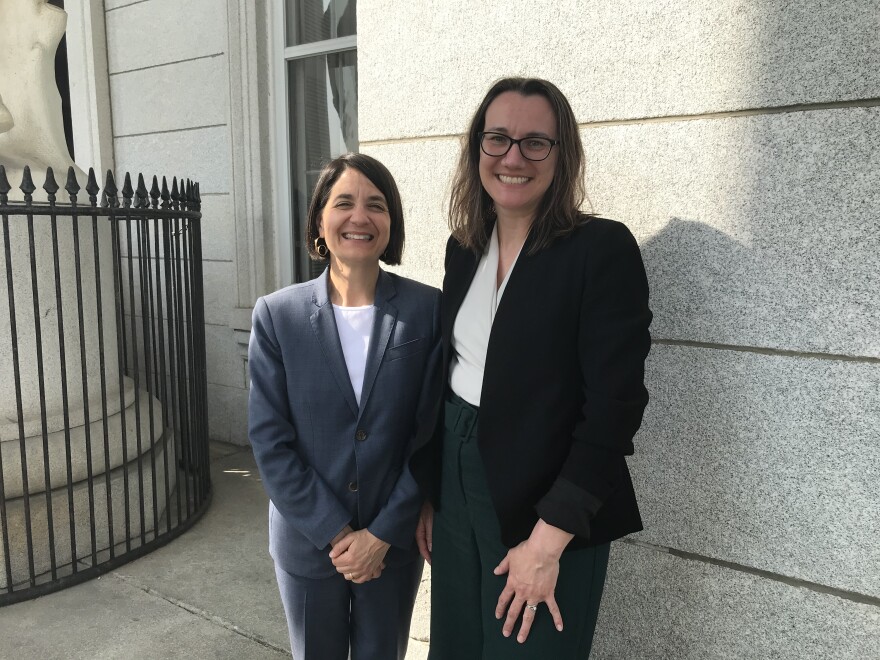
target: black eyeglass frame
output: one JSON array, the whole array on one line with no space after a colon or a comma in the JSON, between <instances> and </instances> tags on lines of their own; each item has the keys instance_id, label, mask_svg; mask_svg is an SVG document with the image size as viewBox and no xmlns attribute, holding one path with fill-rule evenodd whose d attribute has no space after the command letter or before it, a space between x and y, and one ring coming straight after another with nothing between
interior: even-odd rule
<instances>
[{"instance_id":1,"label":"black eyeglass frame","mask_svg":"<svg viewBox=\"0 0 880 660\"><path fill-rule=\"evenodd\" d=\"M482 131L477 134L479 138L481 151L488 156L500 158L506 155L515 144L518 148L521 155L524 159L534 162L540 162L547 159L552 152L553 147L561 144L560 140L555 140L547 137L534 135L521 138L515 139L505 134L492 131ZM551 144L545 157L539 159L531 158L524 153L521 146L521 142L532 139L546 140ZM503 137L509 141L507 149L502 154L491 154L483 147L483 140L486 135L497 135Z\"/></svg>"}]
</instances>

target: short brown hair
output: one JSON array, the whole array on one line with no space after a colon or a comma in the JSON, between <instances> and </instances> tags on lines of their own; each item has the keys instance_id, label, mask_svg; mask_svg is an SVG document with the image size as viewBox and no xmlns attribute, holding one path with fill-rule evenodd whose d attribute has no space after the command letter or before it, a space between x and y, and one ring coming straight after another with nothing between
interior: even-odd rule
<instances>
[{"instance_id":1,"label":"short brown hair","mask_svg":"<svg viewBox=\"0 0 880 660\"><path fill-rule=\"evenodd\" d=\"M388 206L390 218L390 237L388 245L379 259L389 265L400 265L402 257L405 236L402 203L396 183L389 170L379 161L365 154L355 153L347 153L332 160L324 166L320 174L313 193L307 215L306 237L307 247L310 257L316 261L326 261L329 257L322 257L316 252L314 243L319 235L319 228L322 212L328 201L331 190L343 172L348 169L353 169L364 175L382 193Z\"/></svg>"},{"instance_id":2,"label":"short brown hair","mask_svg":"<svg viewBox=\"0 0 880 660\"><path fill-rule=\"evenodd\" d=\"M542 96L548 101L556 117L559 155L553 179L539 206L532 230L534 241L528 253L532 254L547 246L556 238L566 235L589 218L579 210L586 197L584 186L584 152L576 120L568 100L555 85L543 79L514 77L497 80L490 88L473 117L463 141L458 165L453 180L448 219L451 232L460 244L477 252L482 252L488 243L489 237L488 229L494 217L493 202L482 186L479 173L480 145L479 133L484 130L485 118L488 107L502 93L513 91L523 96Z\"/></svg>"}]
</instances>

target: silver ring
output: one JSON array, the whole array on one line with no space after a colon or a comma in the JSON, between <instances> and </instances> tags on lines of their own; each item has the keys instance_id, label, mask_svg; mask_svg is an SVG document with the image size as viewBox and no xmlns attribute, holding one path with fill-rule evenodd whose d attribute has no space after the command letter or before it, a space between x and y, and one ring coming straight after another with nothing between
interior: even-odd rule
<instances>
[{"instance_id":1,"label":"silver ring","mask_svg":"<svg viewBox=\"0 0 880 660\"><path fill-rule=\"evenodd\" d=\"M538 606L537 604L531 605L533 604L526 604L526 608L534 612L536 612L538 608Z\"/></svg>"}]
</instances>

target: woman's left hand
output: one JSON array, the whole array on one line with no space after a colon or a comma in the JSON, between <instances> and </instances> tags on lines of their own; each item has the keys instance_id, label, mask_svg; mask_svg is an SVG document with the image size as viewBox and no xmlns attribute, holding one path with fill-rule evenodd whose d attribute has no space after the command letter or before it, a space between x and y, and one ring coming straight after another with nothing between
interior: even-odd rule
<instances>
[{"instance_id":1,"label":"woman's left hand","mask_svg":"<svg viewBox=\"0 0 880 660\"><path fill-rule=\"evenodd\" d=\"M564 548L573 536L540 520L529 538L510 550L493 572L497 575L508 574L507 582L498 600L495 612L497 620L507 615L502 631L506 638L512 634L517 619L522 612L522 624L516 640L523 644L528 636L537 612L529 606L539 606L542 602L546 604L557 630L562 632L563 622L554 594L559 574L559 558Z\"/></svg>"},{"instance_id":2,"label":"woman's left hand","mask_svg":"<svg viewBox=\"0 0 880 660\"><path fill-rule=\"evenodd\" d=\"M330 557L338 572L344 575L347 580L360 584L379 576L384 566L384 558L391 545L381 540L366 529L362 529L351 533L346 536L335 545L330 553Z\"/></svg>"}]
</instances>

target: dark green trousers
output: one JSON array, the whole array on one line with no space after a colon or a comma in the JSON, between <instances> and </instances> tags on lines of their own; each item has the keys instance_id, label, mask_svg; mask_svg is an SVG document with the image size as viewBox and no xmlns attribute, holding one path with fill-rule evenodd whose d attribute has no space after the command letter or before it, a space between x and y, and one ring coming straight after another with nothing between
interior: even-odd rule
<instances>
[{"instance_id":1,"label":"dark green trousers","mask_svg":"<svg viewBox=\"0 0 880 660\"><path fill-rule=\"evenodd\" d=\"M433 531L430 660L585 660L589 655L604 584L609 553L609 544L563 553L555 595L564 623L563 632L556 631L546 605L540 605L528 639L522 645L516 641L520 621L509 638L502 636L503 619L497 620L494 614L498 598L506 583L507 576L494 576L493 571L509 550L501 543L499 523L492 504L476 439L477 409L451 394L452 401L446 403L442 474L441 509L435 514Z\"/></svg>"}]
</instances>

